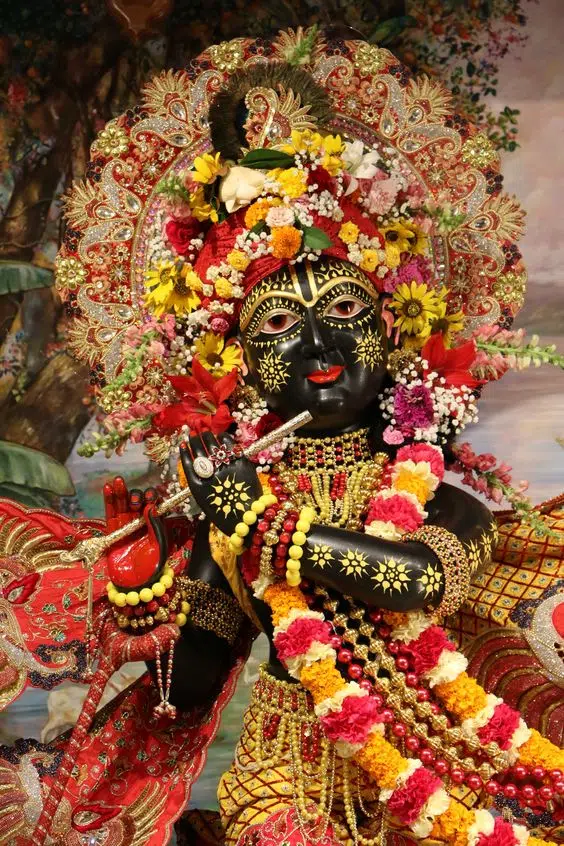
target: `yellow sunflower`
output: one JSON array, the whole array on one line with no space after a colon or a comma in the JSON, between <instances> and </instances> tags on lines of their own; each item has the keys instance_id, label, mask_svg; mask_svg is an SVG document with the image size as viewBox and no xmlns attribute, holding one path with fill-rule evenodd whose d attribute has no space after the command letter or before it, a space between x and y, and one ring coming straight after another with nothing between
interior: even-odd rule
<instances>
[{"instance_id":1,"label":"yellow sunflower","mask_svg":"<svg viewBox=\"0 0 564 846\"><path fill-rule=\"evenodd\" d=\"M230 374L234 367L241 370L242 364L242 351L239 345L235 343L225 344L224 338L211 332L207 332L197 340L195 344L196 354L200 363L217 378Z\"/></svg>"},{"instance_id":2,"label":"yellow sunflower","mask_svg":"<svg viewBox=\"0 0 564 846\"><path fill-rule=\"evenodd\" d=\"M413 232L401 222L388 225L379 230L383 236L385 241L386 264L389 268L393 269L399 266L401 254L410 251L410 239L413 239Z\"/></svg>"},{"instance_id":3,"label":"yellow sunflower","mask_svg":"<svg viewBox=\"0 0 564 846\"><path fill-rule=\"evenodd\" d=\"M409 245L408 249L411 254L416 255L424 255L428 249L428 238L421 228L412 223L403 222L403 226L410 234L408 237Z\"/></svg>"},{"instance_id":4,"label":"yellow sunflower","mask_svg":"<svg viewBox=\"0 0 564 846\"><path fill-rule=\"evenodd\" d=\"M147 290L145 297L145 305L157 316L173 311L178 315L187 314L193 311L199 306L201 301L198 294L202 289L202 283L199 277L192 269L191 265L186 264L181 267L172 261L163 261L147 272L145 283Z\"/></svg>"},{"instance_id":5,"label":"yellow sunflower","mask_svg":"<svg viewBox=\"0 0 564 846\"><path fill-rule=\"evenodd\" d=\"M436 309L436 315L430 319L431 333L441 333L445 342L445 346L449 346L454 335L459 332L464 328L465 315L461 310L447 314L447 304L444 298L444 293L440 293L438 299Z\"/></svg>"},{"instance_id":6,"label":"yellow sunflower","mask_svg":"<svg viewBox=\"0 0 564 846\"><path fill-rule=\"evenodd\" d=\"M431 290L424 284L417 284L414 280L409 283L401 283L395 290L392 301L389 306L396 314L394 326L399 327L401 331L409 335L423 336L430 334L430 324L437 312L437 297L435 292Z\"/></svg>"},{"instance_id":7,"label":"yellow sunflower","mask_svg":"<svg viewBox=\"0 0 564 846\"><path fill-rule=\"evenodd\" d=\"M212 184L218 176L226 174L226 166L221 160L221 154L217 153L214 155L206 153L202 156L196 157L194 161L194 171L191 176L193 180L202 184Z\"/></svg>"}]
</instances>

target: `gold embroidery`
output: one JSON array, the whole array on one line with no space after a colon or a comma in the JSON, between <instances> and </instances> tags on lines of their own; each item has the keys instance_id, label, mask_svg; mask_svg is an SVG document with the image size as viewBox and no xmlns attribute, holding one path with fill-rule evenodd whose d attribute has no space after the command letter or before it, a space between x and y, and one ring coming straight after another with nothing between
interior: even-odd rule
<instances>
[{"instance_id":1,"label":"gold embroidery","mask_svg":"<svg viewBox=\"0 0 564 846\"><path fill-rule=\"evenodd\" d=\"M375 45L364 43L360 43L356 50L354 63L356 68L360 70L362 74L375 74L382 70L386 63L388 53Z\"/></svg>"},{"instance_id":2,"label":"gold embroidery","mask_svg":"<svg viewBox=\"0 0 564 846\"><path fill-rule=\"evenodd\" d=\"M272 351L270 351L258 361L258 372L261 380L266 391L274 393L279 392L283 386L287 383L289 377L288 370L290 365Z\"/></svg>"},{"instance_id":3,"label":"gold embroidery","mask_svg":"<svg viewBox=\"0 0 564 846\"><path fill-rule=\"evenodd\" d=\"M243 47L245 39L240 38L236 38L226 42L211 46L208 51L213 65L219 70L231 73L242 65L244 56Z\"/></svg>"},{"instance_id":4,"label":"gold embroidery","mask_svg":"<svg viewBox=\"0 0 564 846\"><path fill-rule=\"evenodd\" d=\"M302 106L300 93L295 93L291 88L287 90L279 82L275 88L257 87L250 89L245 98L245 104L248 108L249 114L244 126L246 140L251 148L263 148L270 139L288 138L293 131L315 130L318 120L310 113L312 106L307 104Z\"/></svg>"},{"instance_id":5,"label":"gold embroidery","mask_svg":"<svg viewBox=\"0 0 564 846\"><path fill-rule=\"evenodd\" d=\"M374 332L367 330L357 342L355 349L356 360L364 365L371 370L375 370L383 361L383 347L381 338Z\"/></svg>"},{"instance_id":6,"label":"gold embroidery","mask_svg":"<svg viewBox=\"0 0 564 846\"><path fill-rule=\"evenodd\" d=\"M212 486L213 491L208 498L213 506L215 506L227 516L234 511L244 512L246 509L245 503L250 502L249 487L245 482L236 482L235 476L228 476L222 481L218 480L218 483Z\"/></svg>"},{"instance_id":7,"label":"gold embroidery","mask_svg":"<svg viewBox=\"0 0 564 846\"><path fill-rule=\"evenodd\" d=\"M383 562L378 562L373 568L374 574L372 578L385 593L401 592L404 588L407 589L409 581L411 581L406 564L400 559L391 558L385 558Z\"/></svg>"},{"instance_id":8,"label":"gold embroidery","mask_svg":"<svg viewBox=\"0 0 564 846\"><path fill-rule=\"evenodd\" d=\"M480 168L484 168L498 160L498 153L490 140L484 133L480 132L473 137L466 140L462 148L462 160L471 165Z\"/></svg>"}]
</instances>

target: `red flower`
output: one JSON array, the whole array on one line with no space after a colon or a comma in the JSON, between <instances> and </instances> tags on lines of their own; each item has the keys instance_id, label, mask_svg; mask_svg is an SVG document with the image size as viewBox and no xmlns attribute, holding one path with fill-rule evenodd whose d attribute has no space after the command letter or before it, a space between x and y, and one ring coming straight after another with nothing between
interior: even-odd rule
<instances>
[{"instance_id":1,"label":"red flower","mask_svg":"<svg viewBox=\"0 0 564 846\"><path fill-rule=\"evenodd\" d=\"M380 721L380 711L373 698L369 696L348 696L344 699L340 712L330 712L319 719L326 735L333 742L342 741L353 744L364 744L372 727L375 723Z\"/></svg>"},{"instance_id":2,"label":"red flower","mask_svg":"<svg viewBox=\"0 0 564 846\"><path fill-rule=\"evenodd\" d=\"M445 650L453 651L455 648L454 644L450 641L441 627L437 626L431 626L426 630L415 640L407 644L406 652L410 657L412 661L414 671L419 674L425 673L432 669L436 666L441 653Z\"/></svg>"},{"instance_id":3,"label":"red flower","mask_svg":"<svg viewBox=\"0 0 564 846\"><path fill-rule=\"evenodd\" d=\"M428 372L433 371L445 379L448 386L460 386L465 385L470 389L484 383L484 380L478 380L470 373L470 369L476 359L477 353L475 342L469 341L455 348L447 349L444 344L444 340L441 332L431 336L422 349L421 356L428 364Z\"/></svg>"},{"instance_id":4,"label":"red flower","mask_svg":"<svg viewBox=\"0 0 564 846\"><path fill-rule=\"evenodd\" d=\"M282 424L282 420L274 412L270 412L267 414L262 416L257 423L255 427L255 431L257 439L264 437Z\"/></svg>"},{"instance_id":5,"label":"red flower","mask_svg":"<svg viewBox=\"0 0 564 846\"><path fill-rule=\"evenodd\" d=\"M478 730L478 737L482 744L486 744L494 740L504 751L509 748L511 739L515 731L519 725L520 716L518 712L505 703L502 703L496 707L492 716L488 723Z\"/></svg>"},{"instance_id":6,"label":"red flower","mask_svg":"<svg viewBox=\"0 0 564 846\"><path fill-rule=\"evenodd\" d=\"M189 426L192 433L200 433L207 430L215 433L224 432L233 421L225 401L232 393L237 382L238 372L235 368L227 375L217 379L202 366L196 358L192 363L192 376L167 377L170 383L181 397L180 401L165 408L153 417L153 424L161 435L177 431L185 424Z\"/></svg>"},{"instance_id":7,"label":"red flower","mask_svg":"<svg viewBox=\"0 0 564 846\"><path fill-rule=\"evenodd\" d=\"M327 191L333 193L335 186L335 181L328 171L320 165L310 170L307 181L309 185L316 184L318 187L318 192Z\"/></svg>"},{"instance_id":8,"label":"red flower","mask_svg":"<svg viewBox=\"0 0 564 846\"><path fill-rule=\"evenodd\" d=\"M513 831L512 824L504 820L500 817L496 817L493 832L489 835L481 834L477 841L477 846L517 846L518 841Z\"/></svg>"},{"instance_id":9,"label":"red flower","mask_svg":"<svg viewBox=\"0 0 564 846\"><path fill-rule=\"evenodd\" d=\"M443 785L440 779L424 767L419 767L408 779L403 787L396 789L388 801L388 811L404 825L410 825L416 820L425 804L435 791Z\"/></svg>"},{"instance_id":10,"label":"red flower","mask_svg":"<svg viewBox=\"0 0 564 846\"><path fill-rule=\"evenodd\" d=\"M329 627L327 622L321 620L309 618L298 618L291 623L286 632L279 632L276 637L275 643L278 659L284 663L289 659L305 654L310 648L314 640L324 644L329 643Z\"/></svg>"},{"instance_id":11,"label":"red flower","mask_svg":"<svg viewBox=\"0 0 564 846\"><path fill-rule=\"evenodd\" d=\"M165 234L168 241L175 251L181 256L186 256L189 250L191 239L195 238L202 226L195 218L179 219L172 217L167 222L165 226Z\"/></svg>"}]
</instances>

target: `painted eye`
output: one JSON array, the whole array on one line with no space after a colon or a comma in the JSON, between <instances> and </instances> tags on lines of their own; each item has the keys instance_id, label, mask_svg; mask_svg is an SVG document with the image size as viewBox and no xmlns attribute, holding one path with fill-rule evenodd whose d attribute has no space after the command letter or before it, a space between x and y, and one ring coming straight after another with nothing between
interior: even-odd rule
<instances>
[{"instance_id":1,"label":"painted eye","mask_svg":"<svg viewBox=\"0 0 564 846\"><path fill-rule=\"evenodd\" d=\"M345 294L330 303L324 311L324 317L344 320L353 318L357 316L362 312L368 308L367 304L351 294Z\"/></svg>"},{"instance_id":2,"label":"painted eye","mask_svg":"<svg viewBox=\"0 0 564 846\"><path fill-rule=\"evenodd\" d=\"M298 315L288 310L278 309L267 313L262 320L257 330L256 334L263 334L274 335L284 333L294 326L300 319Z\"/></svg>"}]
</instances>

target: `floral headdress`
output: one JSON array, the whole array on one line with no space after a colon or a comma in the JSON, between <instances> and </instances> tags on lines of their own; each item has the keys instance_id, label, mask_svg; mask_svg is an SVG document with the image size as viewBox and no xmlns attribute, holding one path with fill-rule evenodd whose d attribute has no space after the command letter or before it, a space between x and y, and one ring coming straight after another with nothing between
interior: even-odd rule
<instances>
[{"instance_id":1,"label":"floral headdress","mask_svg":"<svg viewBox=\"0 0 564 846\"><path fill-rule=\"evenodd\" d=\"M453 111L450 95L437 80L413 79L389 51L358 41L328 42L314 30L282 32L271 44L244 38L209 48L186 71L165 73L147 85L141 107L110 122L94 142L86 180L73 188L67 204L68 229L57 262L57 284L73 318L69 331L71 349L90 363L104 431L82 451L122 449L128 439L145 442L149 456L165 462L186 430L222 429L234 419L243 427L267 415L267 408L255 405L253 417L245 416L244 366L240 348L229 336L247 291L283 264L334 256L357 265L385 296L385 316L396 348L390 365L398 381L382 398L381 409L390 420L385 439L394 444L416 439L444 444L476 415L475 402L479 386L498 377L509 367L544 360L562 363L552 349L529 344L509 328L523 301L526 276L515 241L522 234L523 214L515 200L502 192L497 153L489 140ZM402 403L409 405L411 422L401 416Z\"/></svg>"}]
</instances>

